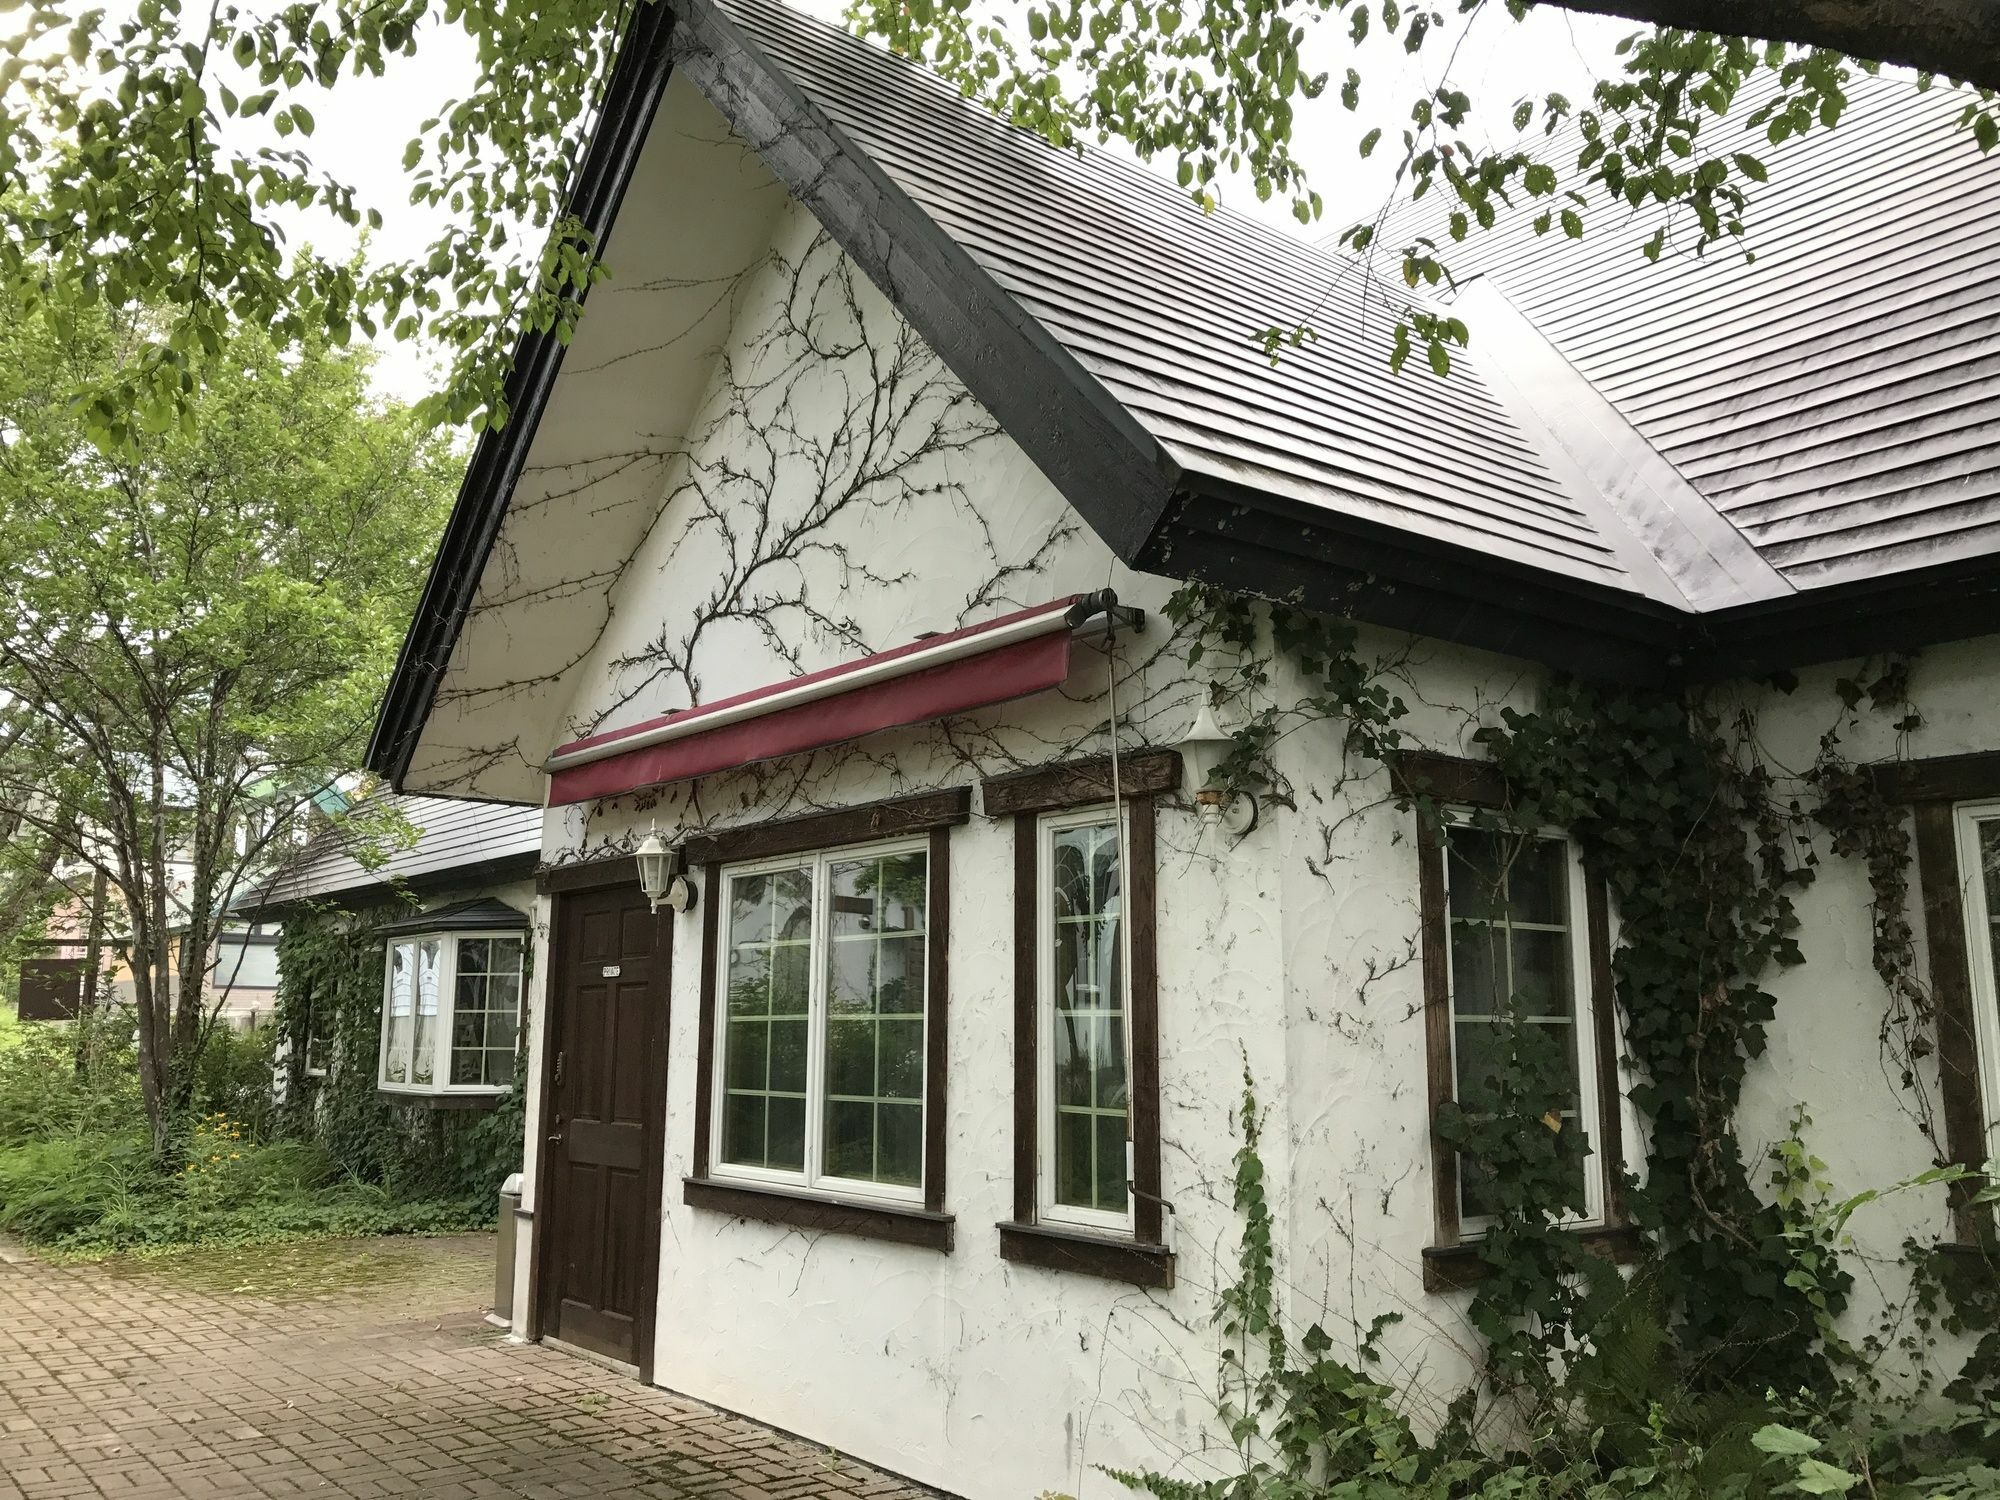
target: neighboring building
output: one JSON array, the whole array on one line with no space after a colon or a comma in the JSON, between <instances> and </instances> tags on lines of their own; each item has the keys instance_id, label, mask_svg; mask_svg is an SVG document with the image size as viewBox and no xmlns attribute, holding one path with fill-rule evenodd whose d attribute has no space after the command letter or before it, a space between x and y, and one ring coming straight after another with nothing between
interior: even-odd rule
<instances>
[{"instance_id":1,"label":"neighboring building","mask_svg":"<svg viewBox=\"0 0 2000 1500\"><path fill-rule=\"evenodd\" d=\"M1229 1191L1245 1072L1259 1093L1287 1314L1377 1332L1385 1372L1448 1392L1469 1373L1463 1287L1481 1206L1434 1132L1502 981L1463 954L1451 883L1483 856L1477 828L1427 834L1384 766L1350 754L1343 723L1299 722L1272 750L1285 797L1196 811L1210 740L1189 732L1230 662L1190 663L1158 611L1190 579L1351 616L1407 701L1412 770L1459 809L1491 800L1478 732L1564 674L1711 684L1761 715L1760 742L1779 765L1809 766L1852 658L1920 647L1921 728L1869 721L1845 745L1913 806L1940 1050L1913 1063L1962 1162L1994 1153L2000 1041L1982 853L2000 844L2000 381L2000 168L1944 134L1951 101L1887 108L1883 86L1861 85L1843 130L1868 167L1770 151L1779 244L1752 272L1717 255L1679 284L1582 268L1578 297L1489 295L1451 380L1386 371L1386 334L1340 259L1227 212L1204 217L1174 187L1101 152L1055 152L882 51L766 0L665 0L637 11L572 202L617 264L570 343L529 338L514 369L509 424L482 436L368 757L401 790L511 802L543 869L532 911L527 1205L514 1326L978 1500L1123 1492L1099 1468L1168 1467L1213 1448L1214 1301L1239 1230ZM1780 1003L1738 1117L1753 1155L1804 1101L1833 1179L1856 1190L1913 1175L1934 1159L1879 1064L1884 991L1869 959L1867 871L1830 857L1797 901L1806 968L1768 979ZM1532 829L1509 895L1510 961L1575 1070L1547 1083L1593 1144L1582 1233L1611 1249L1631 1239L1616 1190L1642 1139L1604 974L1618 919L1562 829ZM1903 1194L1854 1221L1871 1254L1962 1232L1940 1190ZM635 854L656 831L690 872L663 910L642 896ZM1298 320L1320 336L1269 362L1257 334ZM1834 192L1839 233L1782 196ZM1306 689L1282 665L1254 704L1290 703Z\"/></svg>"},{"instance_id":2,"label":"neighboring building","mask_svg":"<svg viewBox=\"0 0 2000 1500\"><path fill-rule=\"evenodd\" d=\"M475 1106L503 1095L514 1081L535 869L540 855L540 817L536 809L420 796L394 796L392 809L417 832L413 841L363 861L348 830L328 827L244 906L250 916L281 921L306 909L346 913L381 941L371 967L381 974L381 1050L354 1063L374 1070L379 1091L404 1102ZM305 1073L316 1076L349 1063L337 1054L327 1017L307 994Z\"/></svg>"}]
</instances>

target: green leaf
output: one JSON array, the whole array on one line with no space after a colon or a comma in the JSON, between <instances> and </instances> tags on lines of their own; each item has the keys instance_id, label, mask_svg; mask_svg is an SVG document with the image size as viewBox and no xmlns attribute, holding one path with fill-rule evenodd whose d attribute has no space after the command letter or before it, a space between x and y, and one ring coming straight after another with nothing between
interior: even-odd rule
<instances>
[{"instance_id":1,"label":"green leaf","mask_svg":"<svg viewBox=\"0 0 2000 1500\"><path fill-rule=\"evenodd\" d=\"M1760 1451L1779 1456L1803 1456L1815 1453L1823 1446L1820 1441L1795 1429L1778 1424L1768 1424L1754 1433L1751 1439L1753 1446Z\"/></svg>"}]
</instances>

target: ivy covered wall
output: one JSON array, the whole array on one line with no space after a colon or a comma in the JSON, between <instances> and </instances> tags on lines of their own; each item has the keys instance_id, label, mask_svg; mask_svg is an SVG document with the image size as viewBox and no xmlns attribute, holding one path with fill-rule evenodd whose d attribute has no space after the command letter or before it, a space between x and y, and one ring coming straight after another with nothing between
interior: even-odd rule
<instances>
[{"instance_id":1,"label":"ivy covered wall","mask_svg":"<svg viewBox=\"0 0 2000 1500\"><path fill-rule=\"evenodd\" d=\"M496 1101L442 1108L438 1102L383 1093L376 1087L384 997L385 945L379 927L421 908L450 903L389 898L363 904L294 907L286 911L279 948L281 976L276 1021L282 1042L283 1132L319 1142L354 1176L408 1197L460 1197L493 1207L505 1177L521 1169L526 1067L518 1064L514 1085ZM487 893L525 911L530 909L530 886ZM308 1059L325 1065L322 1073L308 1069Z\"/></svg>"}]
</instances>

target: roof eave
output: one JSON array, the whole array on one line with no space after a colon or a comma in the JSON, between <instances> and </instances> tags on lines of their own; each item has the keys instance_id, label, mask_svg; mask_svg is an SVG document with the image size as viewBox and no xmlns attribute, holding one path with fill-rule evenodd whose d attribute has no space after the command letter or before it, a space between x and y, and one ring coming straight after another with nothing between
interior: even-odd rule
<instances>
[{"instance_id":1,"label":"roof eave","mask_svg":"<svg viewBox=\"0 0 2000 1500\"><path fill-rule=\"evenodd\" d=\"M509 421L483 432L476 446L402 647L364 757L364 765L401 791L416 748L559 373L567 346L551 332L528 332L517 342L504 391ZM662 1L636 7L629 31L621 41L598 121L565 201L601 255L610 239L618 210L672 72L669 44L676 18L674 6Z\"/></svg>"}]
</instances>

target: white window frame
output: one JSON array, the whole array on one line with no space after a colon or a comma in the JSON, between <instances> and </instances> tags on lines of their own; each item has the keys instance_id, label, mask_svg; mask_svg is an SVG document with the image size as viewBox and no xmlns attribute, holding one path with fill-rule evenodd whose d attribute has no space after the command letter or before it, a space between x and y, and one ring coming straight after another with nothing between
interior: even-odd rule
<instances>
[{"instance_id":1,"label":"white window frame","mask_svg":"<svg viewBox=\"0 0 2000 1500\"><path fill-rule=\"evenodd\" d=\"M931 954L938 875L928 835L885 841L870 841L726 865L720 872L714 897L718 902L717 941L712 960L716 971L709 1101L710 1135L707 1173L711 1179L774 1187L835 1202L858 1199L922 1208L930 1165L928 1150L920 1146L919 1183L907 1186L840 1177L821 1170L824 1140L827 991L826 960L831 940L830 865L855 858L921 853L926 859L925 955L921 1004L924 1033L919 1089L919 1140L928 1143L930 1099ZM808 867L812 869L812 911L808 966L807 1059L803 1169L797 1172L724 1161L727 1104L728 962L733 943L730 920L732 886L735 880Z\"/></svg>"},{"instance_id":2,"label":"white window frame","mask_svg":"<svg viewBox=\"0 0 2000 1500\"><path fill-rule=\"evenodd\" d=\"M1984 871L1980 868L1978 824L2000 821L2000 800L1988 800L1954 805L1954 840L1958 869L1974 1014L1975 1065L1980 1081L1987 1159L2000 1158L2000 976L1996 976L1992 934L2000 913L1992 910L1987 899Z\"/></svg>"},{"instance_id":3,"label":"white window frame","mask_svg":"<svg viewBox=\"0 0 2000 1500\"><path fill-rule=\"evenodd\" d=\"M1451 866L1449 831L1451 826L1484 827L1508 836L1524 836L1559 841L1565 846L1571 968L1578 1088L1577 1125L1591 1146L1585 1165L1586 1208L1582 1214L1569 1214L1557 1222L1581 1230L1608 1224L1608 1174L1617 1164L1606 1162L1603 1153L1602 1091L1598 1063L1597 1039L1601 1022L1596 1009L1603 998L1596 994L1589 935L1587 879L1580 848L1567 830L1556 828L1522 829L1495 822L1492 814L1466 806L1441 809L1446 826L1439 834L1439 856L1442 869L1445 960L1447 976L1447 1010L1454 1100L1458 1089L1458 1038L1457 981L1452 966ZM1458 1173L1459 1238L1471 1242L1484 1237L1494 1216L1467 1214L1465 1207L1463 1172Z\"/></svg>"},{"instance_id":4,"label":"white window frame","mask_svg":"<svg viewBox=\"0 0 2000 1500\"><path fill-rule=\"evenodd\" d=\"M1037 1216L1039 1222L1108 1232L1129 1238L1135 1234L1136 1189L1134 1183L1132 1014L1131 976L1121 958L1118 968L1127 992L1121 997L1127 1097L1125 1159L1127 1206L1122 1214L1056 1202L1055 1009L1055 836L1064 831L1116 822L1119 842L1119 926L1121 944L1127 940L1131 879L1129 810L1104 804L1043 814L1037 821L1037 907L1035 923L1037 950Z\"/></svg>"},{"instance_id":5,"label":"white window frame","mask_svg":"<svg viewBox=\"0 0 2000 1500\"><path fill-rule=\"evenodd\" d=\"M517 977L516 1044L517 1055L527 1005L526 976L528 943L526 930L516 928L476 930L448 928L396 934L385 938L382 1017L378 1043L378 1091L420 1097L445 1096L498 1096L509 1092L510 1084L450 1084L452 1054L451 1035L457 988L458 946L461 940L513 938L521 944L521 966ZM422 943L435 940L441 942L437 1028L437 1070L444 1078L424 1084L389 1079L390 994L395 947L407 943L420 954ZM411 972L411 1064L413 1069L419 993L416 971Z\"/></svg>"}]
</instances>

